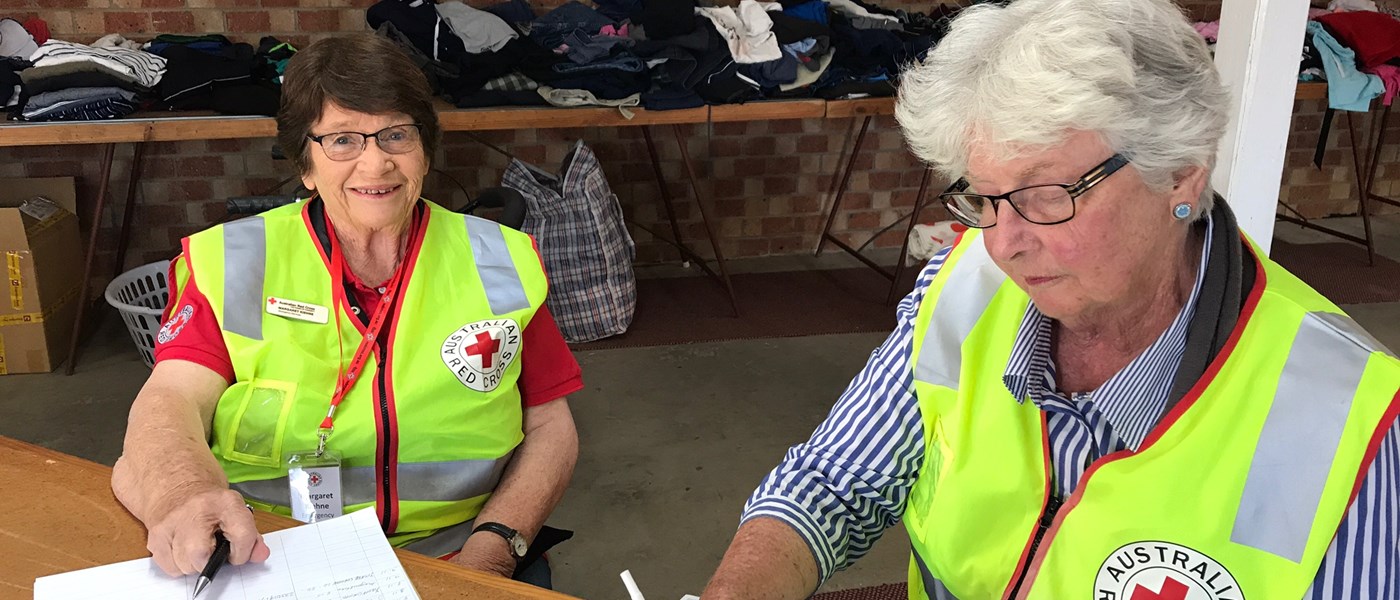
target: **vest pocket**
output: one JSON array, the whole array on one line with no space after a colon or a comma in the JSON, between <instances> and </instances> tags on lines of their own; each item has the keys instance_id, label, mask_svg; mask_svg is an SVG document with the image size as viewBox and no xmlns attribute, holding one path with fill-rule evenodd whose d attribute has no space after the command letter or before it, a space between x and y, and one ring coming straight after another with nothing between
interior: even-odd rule
<instances>
[{"instance_id":1,"label":"vest pocket","mask_svg":"<svg viewBox=\"0 0 1400 600\"><path fill-rule=\"evenodd\" d=\"M296 382L262 379L254 379L246 384L246 388L237 406L224 455L228 460L256 466L281 468L282 446L287 419L295 397Z\"/></svg>"}]
</instances>

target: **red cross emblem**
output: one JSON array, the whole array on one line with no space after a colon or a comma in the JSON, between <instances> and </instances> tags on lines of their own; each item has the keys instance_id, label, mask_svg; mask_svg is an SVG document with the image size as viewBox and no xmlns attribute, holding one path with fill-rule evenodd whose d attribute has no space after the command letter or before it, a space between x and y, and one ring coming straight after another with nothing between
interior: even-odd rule
<instances>
[{"instance_id":1,"label":"red cross emblem","mask_svg":"<svg viewBox=\"0 0 1400 600\"><path fill-rule=\"evenodd\" d=\"M318 473L313 472L309 474L308 482L311 487L315 487L319 485L322 480Z\"/></svg>"},{"instance_id":2,"label":"red cross emblem","mask_svg":"<svg viewBox=\"0 0 1400 600\"><path fill-rule=\"evenodd\" d=\"M475 334L476 343L467 346L465 350L468 356L479 356L481 361L482 369L492 369L493 358L500 347L500 342L492 337L489 332L479 332Z\"/></svg>"},{"instance_id":3,"label":"red cross emblem","mask_svg":"<svg viewBox=\"0 0 1400 600\"><path fill-rule=\"evenodd\" d=\"M1159 592L1154 592L1138 583L1133 593L1130 600L1185 600L1190 588L1185 584L1167 575Z\"/></svg>"},{"instance_id":4,"label":"red cross emblem","mask_svg":"<svg viewBox=\"0 0 1400 600\"><path fill-rule=\"evenodd\" d=\"M270 297L269 296L268 301L269 306L274 305L276 304L277 300L278 299Z\"/></svg>"}]
</instances>

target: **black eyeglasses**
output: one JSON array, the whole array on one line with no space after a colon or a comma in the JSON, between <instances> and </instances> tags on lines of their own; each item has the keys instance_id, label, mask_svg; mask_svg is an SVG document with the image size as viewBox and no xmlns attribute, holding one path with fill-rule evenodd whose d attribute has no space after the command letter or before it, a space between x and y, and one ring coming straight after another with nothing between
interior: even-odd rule
<instances>
[{"instance_id":1,"label":"black eyeglasses","mask_svg":"<svg viewBox=\"0 0 1400 600\"><path fill-rule=\"evenodd\" d=\"M414 123L390 126L373 133L351 132L336 132L318 136L308 134L306 138L321 145L329 159L337 161L351 160L357 157L364 151L370 138L374 138L380 149L389 154L404 154L420 147L421 135L421 124Z\"/></svg>"},{"instance_id":2,"label":"black eyeglasses","mask_svg":"<svg viewBox=\"0 0 1400 600\"><path fill-rule=\"evenodd\" d=\"M993 196L964 192L970 185L962 178L952 186L950 191L940 195L943 204L958 221L971 228L988 228L996 225L998 203L1003 200L1008 201L1016 212L1028 222L1044 225L1052 225L1065 222L1075 217L1075 199L1129 163L1128 159L1119 154L1115 154L1092 169L1073 184L1045 184L1025 187L1002 194Z\"/></svg>"}]
</instances>

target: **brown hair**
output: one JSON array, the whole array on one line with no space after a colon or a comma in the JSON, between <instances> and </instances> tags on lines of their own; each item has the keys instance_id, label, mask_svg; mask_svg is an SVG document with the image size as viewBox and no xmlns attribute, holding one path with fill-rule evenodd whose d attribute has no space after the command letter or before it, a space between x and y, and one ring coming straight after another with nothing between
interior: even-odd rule
<instances>
[{"instance_id":1,"label":"brown hair","mask_svg":"<svg viewBox=\"0 0 1400 600\"><path fill-rule=\"evenodd\" d=\"M441 136L438 118L433 106L433 94L425 76L405 52L388 39L369 33L358 33L323 39L315 42L295 54L286 64L280 107L277 117L277 140L285 155L292 159L300 173L307 173L310 167L308 140L311 126L319 120L327 100L347 110L370 114L404 113L421 126L422 143L429 165L435 155Z\"/></svg>"}]
</instances>

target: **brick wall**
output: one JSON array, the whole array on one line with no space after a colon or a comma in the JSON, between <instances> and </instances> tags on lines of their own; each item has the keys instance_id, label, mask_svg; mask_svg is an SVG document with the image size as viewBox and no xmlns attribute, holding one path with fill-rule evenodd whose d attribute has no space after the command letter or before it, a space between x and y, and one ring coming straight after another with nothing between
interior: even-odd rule
<instances>
[{"instance_id":1,"label":"brick wall","mask_svg":"<svg viewBox=\"0 0 1400 600\"><path fill-rule=\"evenodd\" d=\"M731 258L810 252L820 230L828 192L853 120L778 120L681 127L725 251ZM0 0L0 15L46 18L56 37L86 42L112 31L140 40L158 33L224 32L237 41L253 42L267 33L300 45L320 36L364 29L363 10L372 0ZM264 192L290 173L288 164L270 160L271 139L151 143L139 194L129 266L171 256L181 237L223 218L223 197ZM539 165L556 168L574 140L584 139L597 153L633 227L641 263L671 260L676 253L643 230L670 231L639 127L608 129L532 130L481 133L483 138ZM893 118L878 118L873 124L834 230L856 245L909 211L921 170L904 150ZM1336 121L1324 168L1318 171L1308 164L1321 121L1322 102L1308 101L1297 104L1281 197L1310 217L1354 213L1349 140L1343 118ZM0 177L62 175L79 176L80 196L87 207L96 195L102 150L98 145L0 149ZM448 134L436 165L471 190L497 185L507 160L461 134ZM683 233L703 254L709 251L671 129L654 129L664 174L676 204ZM1393 146L1383 158L1377 192L1400 196L1400 157ZM428 196L452 206L462 202L455 182L433 173L425 185ZM131 149L123 145L116 154L113 197L119 204L126 190L125 175ZM1202 19L1217 17L1219 2L1188 3L1188 10ZM115 211L107 211L101 247L110 249ZM899 244L899 227L874 241L880 248ZM1389 139L1400 139L1400 119L1394 119ZM941 207L924 214L925 221L943 218ZM935 192L946 183L934 181Z\"/></svg>"}]
</instances>

